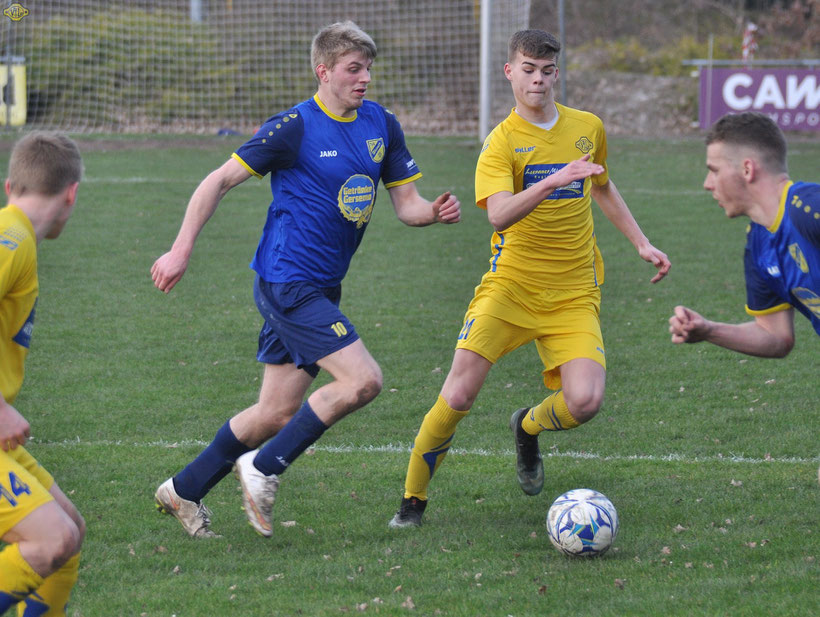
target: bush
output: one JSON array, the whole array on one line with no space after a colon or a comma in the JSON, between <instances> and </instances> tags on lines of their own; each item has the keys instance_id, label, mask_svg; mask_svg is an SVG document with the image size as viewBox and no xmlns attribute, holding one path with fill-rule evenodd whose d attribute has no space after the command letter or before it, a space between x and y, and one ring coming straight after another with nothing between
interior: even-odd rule
<instances>
[{"instance_id":1,"label":"bush","mask_svg":"<svg viewBox=\"0 0 820 617\"><path fill-rule=\"evenodd\" d=\"M597 40L580 48L577 53L595 53L595 69L669 76L682 76L687 74L693 69L683 64L684 60L708 58L708 42L700 42L689 36L684 36L656 50L649 50L637 37L630 37L614 40ZM725 59L738 58L740 54L741 42L737 37L723 36L715 38L712 53L714 59Z\"/></svg>"},{"instance_id":2,"label":"bush","mask_svg":"<svg viewBox=\"0 0 820 617\"><path fill-rule=\"evenodd\" d=\"M88 126L114 128L138 120L150 125L167 123L174 119L176 109L184 103L187 111L195 101L193 114L186 114L186 119L229 118L237 108L236 71L226 64L224 51L219 49L219 36L208 27L163 11L112 10L94 15L81 24L58 17L37 25L32 35L33 45L29 60L29 89L33 94L30 112L34 119L46 123L60 124L63 118L85 118Z\"/></svg>"}]
</instances>

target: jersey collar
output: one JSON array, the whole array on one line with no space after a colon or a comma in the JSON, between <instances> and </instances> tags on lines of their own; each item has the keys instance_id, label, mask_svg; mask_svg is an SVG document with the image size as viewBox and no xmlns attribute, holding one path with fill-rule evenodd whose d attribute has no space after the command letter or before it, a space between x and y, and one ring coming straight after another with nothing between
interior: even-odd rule
<instances>
[{"instance_id":1,"label":"jersey collar","mask_svg":"<svg viewBox=\"0 0 820 617\"><path fill-rule=\"evenodd\" d=\"M772 233L776 232L780 225L784 216L787 197L790 189L794 183L793 181L789 181L784 187L781 196L777 214L771 226L767 227L767 230Z\"/></svg>"},{"instance_id":2,"label":"jersey collar","mask_svg":"<svg viewBox=\"0 0 820 617\"><path fill-rule=\"evenodd\" d=\"M335 114L328 109L325 105L319 98L317 92L313 98L316 103L324 113L334 120L341 122L352 122L356 120L358 111L356 111L352 117L343 117Z\"/></svg>"}]
</instances>

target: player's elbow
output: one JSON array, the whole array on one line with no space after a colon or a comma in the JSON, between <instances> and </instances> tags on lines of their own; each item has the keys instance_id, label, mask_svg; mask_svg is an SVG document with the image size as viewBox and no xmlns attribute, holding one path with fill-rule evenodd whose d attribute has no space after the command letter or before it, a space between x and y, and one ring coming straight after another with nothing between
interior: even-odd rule
<instances>
[{"instance_id":1,"label":"player's elbow","mask_svg":"<svg viewBox=\"0 0 820 617\"><path fill-rule=\"evenodd\" d=\"M760 357L767 358L778 359L785 358L791 351L795 344L795 338L793 334L782 333L776 334L772 334L766 338L765 343L761 344L752 354Z\"/></svg>"},{"instance_id":2,"label":"player's elbow","mask_svg":"<svg viewBox=\"0 0 820 617\"><path fill-rule=\"evenodd\" d=\"M793 350L795 343L795 337L791 335L789 336L780 336L778 339L776 344L772 346L772 358L785 358Z\"/></svg>"},{"instance_id":3,"label":"player's elbow","mask_svg":"<svg viewBox=\"0 0 820 617\"><path fill-rule=\"evenodd\" d=\"M503 232L515 221L511 221L507 218L501 215L501 213L488 210L488 219L493 228L495 232Z\"/></svg>"}]
</instances>

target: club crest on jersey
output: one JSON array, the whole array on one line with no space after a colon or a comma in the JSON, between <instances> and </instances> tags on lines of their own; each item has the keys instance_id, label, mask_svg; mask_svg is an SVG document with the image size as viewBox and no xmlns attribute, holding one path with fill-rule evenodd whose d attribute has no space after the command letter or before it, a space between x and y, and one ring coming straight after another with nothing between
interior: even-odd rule
<instances>
[{"instance_id":1,"label":"club crest on jersey","mask_svg":"<svg viewBox=\"0 0 820 617\"><path fill-rule=\"evenodd\" d=\"M594 145L588 138L584 136L579 139L575 144L576 148L577 148L584 154L589 153L592 149Z\"/></svg>"},{"instance_id":2,"label":"club crest on jersey","mask_svg":"<svg viewBox=\"0 0 820 617\"><path fill-rule=\"evenodd\" d=\"M789 253L792 258L796 263L800 269L804 273L808 273L809 269L808 264L802 251L797 243L794 243L788 246Z\"/></svg>"},{"instance_id":3,"label":"club crest on jersey","mask_svg":"<svg viewBox=\"0 0 820 617\"><path fill-rule=\"evenodd\" d=\"M383 138L373 139L367 140L368 152L372 160L377 163L380 163L383 159L385 155L385 148Z\"/></svg>"},{"instance_id":4,"label":"club crest on jersey","mask_svg":"<svg viewBox=\"0 0 820 617\"><path fill-rule=\"evenodd\" d=\"M357 228L362 228L370 219L376 195L376 185L368 175L357 174L350 177L341 187L338 196L338 207L346 220L356 223Z\"/></svg>"}]
</instances>

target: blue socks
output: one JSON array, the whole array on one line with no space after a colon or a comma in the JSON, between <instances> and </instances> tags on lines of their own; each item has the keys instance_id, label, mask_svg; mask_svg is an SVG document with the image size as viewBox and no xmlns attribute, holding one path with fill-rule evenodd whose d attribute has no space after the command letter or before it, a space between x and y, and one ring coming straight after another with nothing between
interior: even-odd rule
<instances>
[{"instance_id":1,"label":"blue socks","mask_svg":"<svg viewBox=\"0 0 820 617\"><path fill-rule=\"evenodd\" d=\"M174 477L174 487L180 497L197 503L223 478L230 472L237 458L251 449L237 439L231 430L228 420L218 431L212 442L190 463ZM300 455L311 445L318 440L327 428L316 415L306 400L300 409L282 430L260 450L254 461L254 465L265 475L280 474Z\"/></svg>"},{"instance_id":2,"label":"blue socks","mask_svg":"<svg viewBox=\"0 0 820 617\"><path fill-rule=\"evenodd\" d=\"M174 478L174 486L177 493L182 498L199 503L210 490L215 485L230 472L237 458L251 449L237 439L230 428L228 420L218 431L212 442L190 463L179 473Z\"/></svg>"},{"instance_id":3,"label":"blue socks","mask_svg":"<svg viewBox=\"0 0 820 617\"><path fill-rule=\"evenodd\" d=\"M282 474L292 462L310 446L318 440L328 427L318 418L306 400L299 410L281 431L260 450L254 460L254 466L265 475Z\"/></svg>"}]
</instances>

